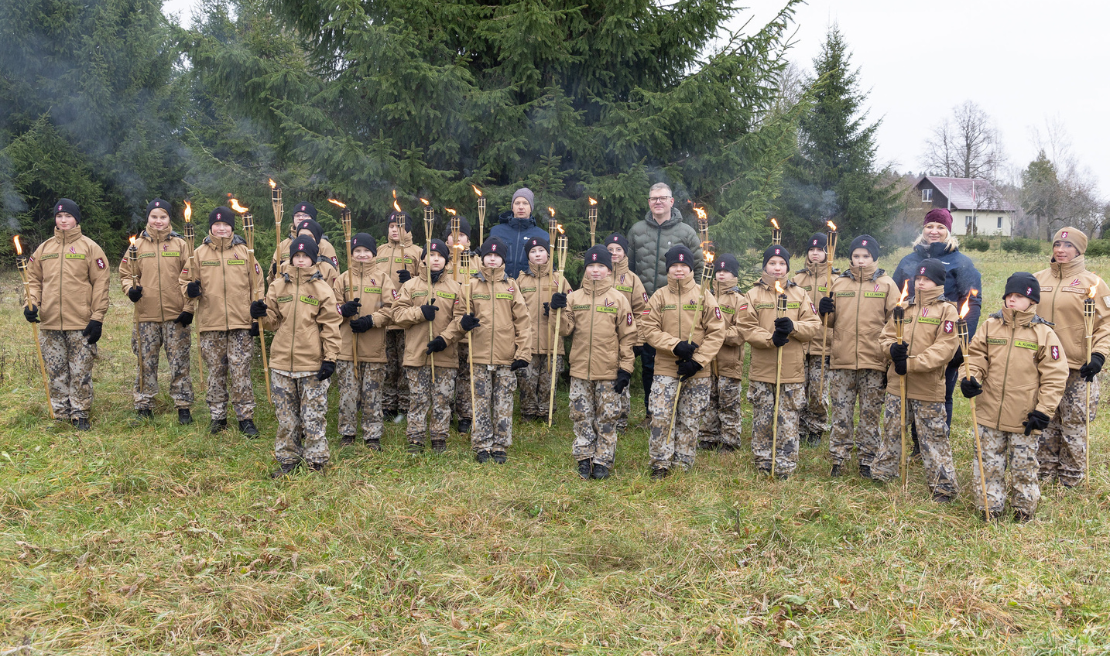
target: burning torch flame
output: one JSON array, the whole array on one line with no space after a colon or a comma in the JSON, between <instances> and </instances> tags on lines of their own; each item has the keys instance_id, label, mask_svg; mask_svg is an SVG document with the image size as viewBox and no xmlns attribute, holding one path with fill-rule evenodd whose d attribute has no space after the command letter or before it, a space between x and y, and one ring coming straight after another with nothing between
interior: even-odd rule
<instances>
[{"instance_id":1,"label":"burning torch flame","mask_svg":"<svg viewBox=\"0 0 1110 656\"><path fill-rule=\"evenodd\" d=\"M330 199L329 197L328 202L329 202L341 208L346 208L347 206L346 204L339 201L335 199Z\"/></svg>"},{"instance_id":2,"label":"burning torch flame","mask_svg":"<svg viewBox=\"0 0 1110 656\"><path fill-rule=\"evenodd\" d=\"M475 185L471 184L472 188L477 196L480 197L483 195L481 190Z\"/></svg>"},{"instance_id":3,"label":"burning torch flame","mask_svg":"<svg viewBox=\"0 0 1110 656\"><path fill-rule=\"evenodd\" d=\"M549 206L548 208L547 208L553 218L555 215L555 210L554 208Z\"/></svg>"},{"instance_id":4,"label":"burning torch flame","mask_svg":"<svg viewBox=\"0 0 1110 656\"><path fill-rule=\"evenodd\" d=\"M772 225L775 230L779 230L781 228L780 227L775 218L771 218L771 221Z\"/></svg>"},{"instance_id":5,"label":"burning torch flame","mask_svg":"<svg viewBox=\"0 0 1110 656\"><path fill-rule=\"evenodd\" d=\"M904 281L903 287L898 300L898 306L902 306L904 302L908 296L908 284L909 280Z\"/></svg>"},{"instance_id":6,"label":"burning torch flame","mask_svg":"<svg viewBox=\"0 0 1110 656\"><path fill-rule=\"evenodd\" d=\"M393 205L394 209L399 213L403 212L398 203L395 199Z\"/></svg>"},{"instance_id":7,"label":"burning torch flame","mask_svg":"<svg viewBox=\"0 0 1110 656\"><path fill-rule=\"evenodd\" d=\"M426 206L430 205L430 201L426 199L422 198L419 198L420 202Z\"/></svg>"},{"instance_id":8,"label":"burning torch flame","mask_svg":"<svg viewBox=\"0 0 1110 656\"><path fill-rule=\"evenodd\" d=\"M970 307L970 302L973 297L978 295L978 290L972 288L970 291L968 296L961 308L959 314L959 319L965 319L969 311Z\"/></svg>"},{"instance_id":9,"label":"burning torch flame","mask_svg":"<svg viewBox=\"0 0 1110 656\"><path fill-rule=\"evenodd\" d=\"M187 223L191 222L191 214L192 216L191 203L188 201L184 201L186 207L184 211L185 222Z\"/></svg>"},{"instance_id":10,"label":"burning torch flame","mask_svg":"<svg viewBox=\"0 0 1110 656\"><path fill-rule=\"evenodd\" d=\"M249 208L243 206L239 203L237 199L231 197L230 202L230 208L237 212L241 214L249 211Z\"/></svg>"},{"instance_id":11,"label":"burning torch flame","mask_svg":"<svg viewBox=\"0 0 1110 656\"><path fill-rule=\"evenodd\" d=\"M135 248L136 239L135 235L130 235L129 238L130 248Z\"/></svg>"},{"instance_id":12,"label":"burning torch flame","mask_svg":"<svg viewBox=\"0 0 1110 656\"><path fill-rule=\"evenodd\" d=\"M1087 294L1088 298L1095 298L1097 287L1099 281L1096 279L1095 283L1091 286Z\"/></svg>"},{"instance_id":13,"label":"burning torch flame","mask_svg":"<svg viewBox=\"0 0 1110 656\"><path fill-rule=\"evenodd\" d=\"M12 238L17 252L17 256L22 256L22 249L19 237L19 235L16 235Z\"/></svg>"},{"instance_id":14,"label":"burning torch flame","mask_svg":"<svg viewBox=\"0 0 1110 656\"><path fill-rule=\"evenodd\" d=\"M694 205L694 211L699 219L707 219L707 211L703 208ZM777 224L776 227L777 229Z\"/></svg>"},{"instance_id":15,"label":"burning torch flame","mask_svg":"<svg viewBox=\"0 0 1110 656\"><path fill-rule=\"evenodd\" d=\"M456 216L457 214L456 210L455 210L451 208L444 208L446 212L450 214L452 216Z\"/></svg>"},{"instance_id":16,"label":"burning torch flame","mask_svg":"<svg viewBox=\"0 0 1110 656\"><path fill-rule=\"evenodd\" d=\"M397 198L396 191L394 188L392 191L392 196L395 200Z\"/></svg>"},{"instance_id":17,"label":"burning torch flame","mask_svg":"<svg viewBox=\"0 0 1110 656\"><path fill-rule=\"evenodd\" d=\"M561 224L557 224L557 228L560 234L564 234L564 229L562 224L560 223Z\"/></svg>"},{"instance_id":18,"label":"burning torch flame","mask_svg":"<svg viewBox=\"0 0 1110 656\"><path fill-rule=\"evenodd\" d=\"M706 250L702 253L707 264L712 264L714 260L714 252Z\"/></svg>"},{"instance_id":19,"label":"burning torch flame","mask_svg":"<svg viewBox=\"0 0 1110 656\"><path fill-rule=\"evenodd\" d=\"M598 201L591 197L588 198L590 206L597 205Z\"/></svg>"},{"instance_id":20,"label":"burning torch flame","mask_svg":"<svg viewBox=\"0 0 1110 656\"><path fill-rule=\"evenodd\" d=\"M837 231L837 225L830 220L828 221L827 222L827 226L830 231L835 232Z\"/></svg>"},{"instance_id":21,"label":"burning torch flame","mask_svg":"<svg viewBox=\"0 0 1110 656\"><path fill-rule=\"evenodd\" d=\"M275 189L276 187L276 183L272 179L268 179L269 184L272 189Z\"/></svg>"},{"instance_id":22,"label":"burning torch flame","mask_svg":"<svg viewBox=\"0 0 1110 656\"><path fill-rule=\"evenodd\" d=\"M776 280L774 284L775 290L777 295L781 295L785 293L785 292L779 280Z\"/></svg>"}]
</instances>

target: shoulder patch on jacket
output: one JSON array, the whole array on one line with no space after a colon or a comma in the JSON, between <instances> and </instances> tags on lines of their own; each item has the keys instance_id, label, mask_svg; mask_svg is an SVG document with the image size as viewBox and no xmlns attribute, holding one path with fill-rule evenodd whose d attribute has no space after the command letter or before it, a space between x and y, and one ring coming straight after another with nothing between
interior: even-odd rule
<instances>
[{"instance_id":1,"label":"shoulder patch on jacket","mask_svg":"<svg viewBox=\"0 0 1110 656\"><path fill-rule=\"evenodd\" d=\"M96 264L99 269L105 269L107 265L106 264L103 258L97 258L96 260Z\"/></svg>"}]
</instances>

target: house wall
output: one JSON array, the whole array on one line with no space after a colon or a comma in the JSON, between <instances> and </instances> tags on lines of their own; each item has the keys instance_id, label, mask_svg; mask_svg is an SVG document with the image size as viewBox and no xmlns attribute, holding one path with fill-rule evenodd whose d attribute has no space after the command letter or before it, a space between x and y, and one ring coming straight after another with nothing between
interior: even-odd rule
<instances>
[{"instance_id":1,"label":"house wall","mask_svg":"<svg viewBox=\"0 0 1110 656\"><path fill-rule=\"evenodd\" d=\"M974 213L979 236L1011 236L1013 232L1013 223L1014 213L997 211L978 211ZM960 236L969 235L969 223L973 212L964 210L952 210L953 224L953 234ZM998 226L1001 217L1001 227Z\"/></svg>"}]
</instances>

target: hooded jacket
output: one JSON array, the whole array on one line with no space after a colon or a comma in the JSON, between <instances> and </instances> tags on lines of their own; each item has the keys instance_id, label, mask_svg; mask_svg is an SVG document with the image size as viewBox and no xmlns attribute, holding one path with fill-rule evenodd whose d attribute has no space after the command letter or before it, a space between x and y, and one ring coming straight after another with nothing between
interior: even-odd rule
<instances>
[{"instance_id":1,"label":"hooded jacket","mask_svg":"<svg viewBox=\"0 0 1110 656\"><path fill-rule=\"evenodd\" d=\"M527 270L529 265L527 243L534 237L549 239L549 233L538 226L532 217L522 218L515 218L510 210L499 214L500 223L492 228L488 237L501 239L508 247L509 251L504 258L506 275L511 279L515 279L521 271Z\"/></svg>"},{"instance_id":2,"label":"hooded jacket","mask_svg":"<svg viewBox=\"0 0 1110 656\"><path fill-rule=\"evenodd\" d=\"M109 305L110 270L103 250L92 240L82 234L80 224L68 230L54 229L54 236L40 244L28 260L28 283L27 293L31 304L39 308L40 327L45 330L84 330L90 321L103 321Z\"/></svg>"},{"instance_id":3,"label":"hooded jacket","mask_svg":"<svg viewBox=\"0 0 1110 656\"><path fill-rule=\"evenodd\" d=\"M414 278L420 273L421 254L422 248L413 244L411 232L406 231L402 233L400 242L394 242L387 238L384 244L379 246L375 262L387 272L395 288L399 291L402 285L396 272L402 269L407 269ZM401 326L391 325L388 330L401 330Z\"/></svg>"},{"instance_id":4,"label":"hooded jacket","mask_svg":"<svg viewBox=\"0 0 1110 656\"><path fill-rule=\"evenodd\" d=\"M643 316L647 311L649 296L642 282L638 276L630 271L628 255L624 260L614 263L612 276L614 289L624 294L633 310L634 324L637 329L637 338L632 346L640 346L645 342L641 326Z\"/></svg>"},{"instance_id":5,"label":"hooded jacket","mask_svg":"<svg viewBox=\"0 0 1110 656\"><path fill-rule=\"evenodd\" d=\"M517 277L518 285L528 307L532 322L532 356L549 355L551 351L551 342L555 341L559 356L564 354L563 339L553 340L555 314L550 312L544 313L544 304L549 302L552 294L557 290L567 294L573 289L563 276L557 288L552 285L550 261L542 266L529 262L529 269L520 273Z\"/></svg>"},{"instance_id":6,"label":"hooded jacket","mask_svg":"<svg viewBox=\"0 0 1110 656\"><path fill-rule=\"evenodd\" d=\"M266 297L267 313L260 321L263 327L275 332L270 349L270 367L275 370L295 373L319 370L322 361L336 362L340 354L341 339L340 334L341 316L338 311L333 289L325 280L315 265L307 268L287 267L271 285Z\"/></svg>"},{"instance_id":7,"label":"hooded jacket","mask_svg":"<svg viewBox=\"0 0 1110 656\"><path fill-rule=\"evenodd\" d=\"M700 276L703 264L700 240L695 229L683 221L681 212L676 208L672 207L670 218L661 224L657 223L649 210L644 219L633 225L627 234L632 253L627 254L634 259L635 268L649 296L668 284L668 273L665 258L667 252L673 245L684 244L694 253L694 263L692 270L696 276Z\"/></svg>"},{"instance_id":8,"label":"hooded jacket","mask_svg":"<svg viewBox=\"0 0 1110 656\"><path fill-rule=\"evenodd\" d=\"M725 326L725 338L716 358L718 375L739 380L743 378L743 347L744 341L740 331L739 319L748 308L748 300L735 283L731 286L724 289L720 288L721 283L714 281L715 295L722 313Z\"/></svg>"},{"instance_id":9,"label":"hooded jacket","mask_svg":"<svg viewBox=\"0 0 1110 656\"><path fill-rule=\"evenodd\" d=\"M976 419L980 425L1008 432L1024 432L1022 423L1030 412L1037 410L1052 418L1063 395L1069 374L1067 360L1058 338L1050 324L1034 314L1033 307L1023 312L1005 308L989 316L970 343L967 361L969 374L982 384L983 392L977 399Z\"/></svg>"},{"instance_id":10,"label":"hooded jacket","mask_svg":"<svg viewBox=\"0 0 1110 656\"><path fill-rule=\"evenodd\" d=\"M359 314L349 318L342 318L340 360L349 362L353 361L351 341L355 336L349 325L352 320L369 315L373 317L373 328L358 335L358 358L360 363L386 363L385 338L386 330L392 323L392 306L399 295L387 271L375 262L353 262L351 268L339 276L333 286L338 305L344 303L349 292L351 300L360 299Z\"/></svg>"},{"instance_id":11,"label":"hooded jacket","mask_svg":"<svg viewBox=\"0 0 1110 656\"><path fill-rule=\"evenodd\" d=\"M574 334L569 361L571 376L583 380L615 380L618 370L633 372L635 357L631 349L638 337L632 309L624 295L613 287L613 275L600 280L584 280L581 288L568 294L567 308L563 310L559 333L564 337Z\"/></svg>"},{"instance_id":12,"label":"hooded jacket","mask_svg":"<svg viewBox=\"0 0 1110 656\"><path fill-rule=\"evenodd\" d=\"M510 365L516 359L531 361L531 320L527 306L516 282L506 276L504 267L492 268L482 265L477 274L469 280L471 311L481 324L468 333L462 330L460 322L451 323L442 335L449 345L457 342L465 333L470 337L470 357L475 365Z\"/></svg>"},{"instance_id":13,"label":"hooded jacket","mask_svg":"<svg viewBox=\"0 0 1110 656\"><path fill-rule=\"evenodd\" d=\"M143 294L134 308L140 322L159 322L174 321L184 309L193 312L196 305L195 300L182 295L179 281L181 272L185 267L191 254L185 240L177 233L168 228L160 231L147 227L138 237L136 247L137 285L142 287ZM133 287L132 270L126 250L119 268L122 289L125 294Z\"/></svg>"},{"instance_id":14,"label":"hooded jacket","mask_svg":"<svg viewBox=\"0 0 1110 656\"><path fill-rule=\"evenodd\" d=\"M1105 359L1110 353L1110 287L1096 274L1086 270L1084 255L1066 263L1051 262L1050 267L1034 274L1041 287L1041 301L1037 308L1044 318L1051 323L1066 353L1069 367L1078 370L1086 361L1086 328L1083 313L1084 301L1092 286L1097 284L1095 292L1095 311L1093 326L1092 352L1101 354Z\"/></svg>"},{"instance_id":15,"label":"hooded jacket","mask_svg":"<svg viewBox=\"0 0 1110 656\"><path fill-rule=\"evenodd\" d=\"M917 293L917 298L905 309L904 342L908 344L907 373L907 398L927 402L944 402L946 392L945 369L959 346L959 339L956 327L958 313L955 305L942 297L944 289L940 286ZM900 395L900 379L889 356L889 349L897 340L895 323L892 317L884 327L880 337L880 344L889 364L887 372L887 394Z\"/></svg>"},{"instance_id":16,"label":"hooded jacket","mask_svg":"<svg viewBox=\"0 0 1110 656\"><path fill-rule=\"evenodd\" d=\"M335 281L339 274L338 270L339 264L335 249L327 238L321 238L318 243L319 251L316 265L327 283L334 285ZM282 240L275 256L271 258L272 266L276 261L276 256L280 253L281 260L276 269L279 273L288 266L291 240L293 239L287 238Z\"/></svg>"},{"instance_id":17,"label":"hooded jacket","mask_svg":"<svg viewBox=\"0 0 1110 656\"><path fill-rule=\"evenodd\" d=\"M828 295L828 281L831 264L829 262L817 263L809 262L807 257L805 268L796 273L792 281L805 291L810 303L816 308L821 298ZM831 352L831 343L833 338L832 317L830 317L828 340L822 352L822 345L821 334L809 342L805 344L805 354L814 356L827 355ZM840 272L836 269L832 269L832 275L834 279ZM822 333L824 330L824 325L822 325Z\"/></svg>"},{"instance_id":18,"label":"hooded jacket","mask_svg":"<svg viewBox=\"0 0 1110 656\"><path fill-rule=\"evenodd\" d=\"M426 352L429 340L428 325L420 306L429 303L429 287L427 279L422 275L406 282L401 288L398 299L393 306L393 322L406 331L405 348L403 367L421 367L429 364L429 357ZM451 323L458 324L464 312L461 293L462 284L452 280L450 270L445 268L439 278L431 284L432 300L439 309L432 324L432 337L444 335ZM450 342L446 349L434 354L434 363L437 368L458 369L459 361L456 342Z\"/></svg>"},{"instance_id":19,"label":"hooded jacket","mask_svg":"<svg viewBox=\"0 0 1110 656\"><path fill-rule=\"evenodd\" d=\"M890 277L873 262L867 267L851 267L833 280L833 289L836 311L828 315L830 334L830 369L872 370L885 371L889 360L887 352L881 349L875 337L881 333L898 301L901 292Z\"/></svg>"},{"instance_id":20,"label":"hooded jacket","mask_svg":"<svg viewBox=\"0 0 1110 656\"><path fill-rule=\"evenodd\" d=\"M972 288L981 292L972 298L966 319L969 329L969 336L974 336L981 312L982 296L982 284L981 277L972 260L955 248L943 242L929 244L919 244L900 261L892 277L899 291L905 282L909 281L909 299L913 300L915 292L914 278L921 261L930 258L938 259L945 265L946 276L943 292L943 298L960 306L968 297Z\"/></svg>"},{"instance_id":21,"label":"hooded jacket","mask_svg":"<svg viewBox=\"0 0 1110 656\"><path fill-rule=\"evenodd\" d=\"M250 305L252 300L250 280L254 282L255 298L263 298L264 294L261 268L256 265L255 272L250 272L248 266L248 253L245 240L234 233L231 237L215 237L209 234L195 250L179 276L179 287L184 298L189 299L185 289L191 281L198 280L201 285L201 297L189 300L198 301L196 319L200 332L249 329L253 321L250 316Z\"/></svg>"},{"instance_id":22,"label":"hooded jacket","mask_svg":"<svg viewBox=\"0 0 1110 656\"><path fill-rule=\"evenodd\" d=\"M652 295L649 300L647 313L643 315L643 332L647 343L657 350L655 358L655 375L678 377L678 359L673 353L673 348L681 341L691 340L699 345L692 359L703 367L693 376L699 378L711 376L711 362L717 356L725 336L725 322L717 301L711 292L707 289L703 298L700 316L698 310L699 284L691 277L680 280L668 276L667 284ZM695 329L691 338L692 325Z\"/></svg>"},{"instance_id":23,"label":"hooded jacket","mask_svg":"<svg viewBox=\"0 0 1110 656\"><path fill-rule=\"evenodd\" d=\"M742 312L738 311L740 334L744 340L752 345L749 380L768 383L776 383L777 350L772 341L777 315L776 305L779 300L774 287L774 279L766 274L747 292L748 308ZM787 309L784 316L792 321L794 328L787 343L782 347L781 383L805 383L805 343L819 336L824 327L804 290L791 282L786 282Z\"/></svg>"}]
</instances>

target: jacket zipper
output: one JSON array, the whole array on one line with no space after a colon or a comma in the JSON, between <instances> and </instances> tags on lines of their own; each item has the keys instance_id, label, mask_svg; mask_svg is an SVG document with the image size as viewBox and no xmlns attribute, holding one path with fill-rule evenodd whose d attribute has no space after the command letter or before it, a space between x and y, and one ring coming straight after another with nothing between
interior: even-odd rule
<instances>
[{"instance_id":1,"label":"jacket zipper","mask_svg":"<svg viewBox=\"0 0 1110 656\"><path fill-rule=\"evenodd\" d=\"M223 248L221 247L219 255L222 275L223 292L223 301L225 313L225 330L230 332L230 327L229 312L227 304L227 280L226 265Z\"/></svg>"},{"instance_id":2,"label":"jacket zipper","mask_svg":"<svg viewBox=\"0 0 1110 656\"><path fill-rule=\"evenodd\" d=\"M661 235L662 225L656 225L657 233L657 245L655 259L655 269L653 279L656 290L659 288L658 281L658 263L661 240Z\"/></svg>"},{"instance_id":3,"label":"jacket zipper","mask_svg":"<svg viewBox=\"0 0 1110 656\"><path fill-rule=\"evenodd\" d=\"M161 269L158 251L156 247L154 248L156 268L158 275L159 297L159 305L161 317L161 323L166 321L164 309L164 305L162 295L162 284Z\"/></svg>"},{"instance_id":4,"label":"jacket zipper","mask_svg":"<svg viewBox=\"0 0 1110 656\"><path fill-rule=\"evenodd\" d=\"M1062 266L1060 269L1060 275L1057 280L1058 280L1053 292L1051 308L1051 318L1048 320L1055 323L1055 305L1058 293L1062 285L1063 277Z\"/></svg>"},{"instance_id":5,"label":"jacket zipper","mask_svg":"<svg viewBox=\"0 0 1110 656\"><path fill-rule=\"evenodd\" d=\"M488 281L491 299L491 316L489 360L491 366L495 365L494 358L494 345L496 333L495 329L496 323L496 312L497 298L496 287L494 281Z\"/></svg>"},{"instance_id":6,"label":"jacket zipper","mask_svg":"<svg viewBox=\"0 0 1110 656\"><path fill-rule=\"evenodd\" d=\"M64 265L65 257L66 236L63 231L62 244L62 248L60 252L59 263L59 320L60 330L64 330L64 318L65 314L63 306L64 297L63 292Z\"/></svg>"},{"instance_id":7,"label":"jacket zipper","mask_svg":"<svg viewBox=\"0 0 1110 656\"><path fill-rule=\"evenodd\" d=\"M591 380L592 364L592 357L594 320L596 312L596 284L591 284L591 292L590 315L591 319L590 323L589 338L590 357L587 363L587 380Z\"/></svg>"},{"instance_id":8,"label":"jacket zipper","mask_svg":"<svg viewBox=\"0 0 1110 656\"><path fill-rule=\"evenodd\" d=\"M863 273L861 268L859 284L857 292L855 324L855 366L859 368L859 317L862 304L862 293Z\"/></svg>"},{"instance_id":9,"label":"jacket zipper","mask_svg":"<svg viewBox=\"0 0 1110 656\"><path fill-rule=\"evenodd\" d=\"M356 298L362 299L363 281L363 274L365 267L359 265L359 279L358 288L355 290ZM351 332L353 342L357 342L360 336L352 331ZM348 283L353 283L353 271L349 277ZM353 362L354 366L357 370L359 367L359 362ZM350 322L348 322L348 326L350 327Z\"/></svg>"},{"instance_id":10,"label":"jacket zipper","mask_svg":"<svg viewBox=\"0 0 1110 656\"><path fill-rule=\"evenodd\" d=\"M296 319L297 307L300 302L299 288L300 284L300 276L296 274L295 291L293 302L293 310L291 324L292 333L290 347L290 371L294 371L295 364L294 355L294 351L296 343Z\"/></svg>"},{"instance_id":11,"label":"jacket zipper","mask_svg":"<svg viewBox=\"0 0 1110 656\"><path fill-rule=\"evenodd\" d=\"M997 419L996 420L996 427L1000 424L1003 407L1002 401L1005 399L1006 385L1010 361L1016 329L1016 312L1011 327L1011 333L1007 349L1001 394Z\"/></svg>"}]
</instances>

